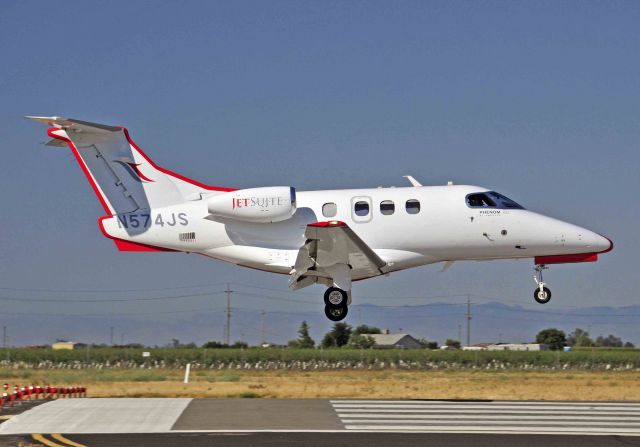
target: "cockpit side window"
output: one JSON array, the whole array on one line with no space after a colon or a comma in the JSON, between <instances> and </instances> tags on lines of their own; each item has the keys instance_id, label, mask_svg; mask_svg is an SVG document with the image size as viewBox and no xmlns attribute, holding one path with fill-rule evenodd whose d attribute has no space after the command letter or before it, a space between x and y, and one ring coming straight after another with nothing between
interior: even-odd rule
<instances>
[{"instance_id":1,"label":"cockpit side window","mask_svg":"<svg viewBox=\"0 0 640 447\"><path fill-rule=\"evenodd\" d=\"M488 191L490 192L475 193L467 195L466 200L468 206L472 208L486 208L509 209L524 209L523 207L505 196L493 191Z\"/></svg>"},{"instance_id":2,"label":"cockpit side window","mask_svg":"<svg viewBox=\"0 0 640 447\"><path fill-rule=\"evenodd\" d=\"M521 205L503 195L493 191L488 193L489 196L494 199L497 203L499 208L510 209L525 209Z\"/></svg>"},{"instance_id":3,"label":"cockpit side window","mask_svg":"<svg viewBox=\"0 0 640 447\"><path fill-rule=\"evenodd\" d=\"M489 198L487 194L483 193L478 193L474 194L467 195L467 202L469 207L476 208L495 208L496 206L495 202Z\"/></svg>"}]
</instances>

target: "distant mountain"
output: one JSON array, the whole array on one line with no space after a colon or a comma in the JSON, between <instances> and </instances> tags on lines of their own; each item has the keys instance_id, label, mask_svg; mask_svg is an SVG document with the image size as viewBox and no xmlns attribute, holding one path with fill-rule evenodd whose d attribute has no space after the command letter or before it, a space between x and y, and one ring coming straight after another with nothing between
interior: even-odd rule
<instances>
[{"instance_id":1,"label":"distant mountain","mask_svg":"<svg viewBox=\"0 0 640 447\"><path fill-rule=\"evenodd\" d=\"M3 322L7 327L10 345L19 346L52 343L56 338L91 343L110 343L111 327L114 327L114 344L137 342L149 345L166 345L173 339L200 344L209 340L223 340L225 314L219 312L192 314L179 312L150 319L148 315L136 315L124 317L97 317L27 316ZM588 330L592 336L613 334L640 346L640 306L612 307L592 307L576 309L566 309L543 306L532 308L491 302L471 305L471 343L488 342L531 342L542 328L555 327L568 332L578 327ZM442 342L448 338L458 339L460 334L464 345L466 341L466 304L435 303L426 305L388 307L364 304L350 307L346 322L353 326L363 323L396 332L409 333L415 337ZM267 312L264 317L264 332L266 341L282 344L297 337L297 330L302 320L309 322L312 336L318 343L332 324L324 316L320 302L316 310L303 312ZM261 320L260 311L232 309L231 341L244 340L256 345L261 339Z\"/></svg>"}]
</instances>

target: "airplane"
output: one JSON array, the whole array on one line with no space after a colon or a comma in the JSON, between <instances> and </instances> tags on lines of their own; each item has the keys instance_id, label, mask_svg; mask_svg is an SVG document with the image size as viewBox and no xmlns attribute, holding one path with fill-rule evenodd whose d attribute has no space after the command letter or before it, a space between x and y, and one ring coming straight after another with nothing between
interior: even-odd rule
<instances>
[{"instance_id":1,"label":"airplane","mask_svg":"<svg viewBox=\"0 0 640 447\"><path fill-rule=\"evenodd\" d=\"M498 192L480 186L460 185L424 186L411 176L405 176L412 186L358 189L299 191L289 185L239 189L207 185L158 166L132 140L126 128L66 118L26 116L49 126L47 146L70 148L105 212L97 221L104 236L114 241L118 250L133 252L176 252L195 253L241 266L290 276L289 287L296 290L315 284L324 285L325 316L334 322L344 320L352 300L352 282L435 263L444 263L443 272L459 261L533 258L534 262L535 302L548 303L552 294L541 274L552 264L592 262L613 249L613 242L604 236L572 224L530 211Z\"/></svg>"}]
</instances>

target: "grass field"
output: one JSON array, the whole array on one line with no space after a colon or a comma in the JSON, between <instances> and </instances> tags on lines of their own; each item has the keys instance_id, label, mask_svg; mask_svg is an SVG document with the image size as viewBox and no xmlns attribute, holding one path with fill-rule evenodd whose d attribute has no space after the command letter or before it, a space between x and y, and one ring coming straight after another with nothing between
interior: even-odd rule
<instances>
[{"instance_id":1,"label":"grass field","mask_svg":"<svg viewBox=\"0 0 640 447\"><path fill-rule=\"evenodd\" d=\"M619 372L505 371L349 371L238 371L234 370L214 371L201 370L192 372L190 384L182 384L183 372L175 369L45 370L28 370L0 369L0 381L13 384L48 383L59 385L86 385L91 397L221 397L274 398L392 398L546 400L640 400L640 372Z\"/></svg>"},{"instance_id":2,"label":"grass field","mask_svg":"<svg viewBox=\"0 0 640 447\"><path fill-rule=\"evenodd\" d=\"M71 351L53 351L49 349L16 349L0 350L0 383L20 384L80 385L89 387L89 395L94 397L117 396L252 397L259 398L397 398L453 399L612 400L640 400L640 351L633 349L583 349L567 353L555 351L529 352L491 352L410 350L302 349L167 349L85 348ZM186 363L192 364L191 383L184 385L182 381ZM143 351L150 351L150 357L142 357Z\"/></svg>"},{"instance_id":3,"label":"grass field","mask_svg":"<svg viewBox=\"0 0 640 447\"><path fill-rule=\"evenodd\" d=\"M580 349L565 353L557 351L520 352L514 351L473 351L409 349L405 350L391 349L283 349L279 348L221 349L185 348L173 349L167 348L145 349L111 348L86 348L64 351L56 351L49 349L23 349L0 349L0 358L4 365L16 364L31 368L74 367L98 367L127 366L181 367L190 362L198 367L207 367L234 364L251 364L260 368L283 368L299 367L299 362L311 362L331 364L330 368L339 367L366 367L372 365L380 369L397 366L402 363L405 367L413 369L454 368L483 368L487 367L512 368L617 369L640 369L640 349ZM150 351L150 358L141 357L144 351Z\"/></svg>"}]
</instances>

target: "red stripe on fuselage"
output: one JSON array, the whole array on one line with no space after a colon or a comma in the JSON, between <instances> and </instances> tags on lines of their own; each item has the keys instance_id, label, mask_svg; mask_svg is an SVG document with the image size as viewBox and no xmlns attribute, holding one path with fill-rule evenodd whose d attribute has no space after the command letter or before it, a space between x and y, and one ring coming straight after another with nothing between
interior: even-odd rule
<instances>
[{"instance_id":1,"label":"red stripe on fuselage","mask_svg":"<svg viewBox=\"0 0 640 447\"><path fill-rule=\"evenodd\" d=\"M598 257L598 253L585 253L581 254L555 255L545 256L541 256L535 257L535 264L551 264L570 263L593 262L597 261Z\"/></svg>"}]
</instances>

